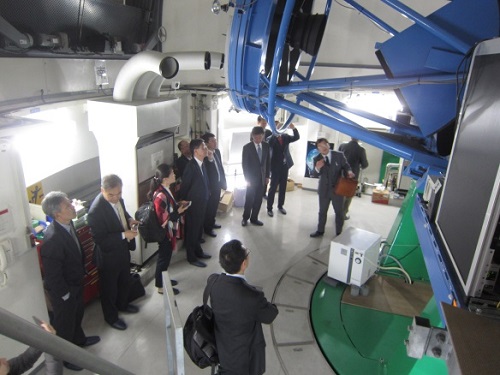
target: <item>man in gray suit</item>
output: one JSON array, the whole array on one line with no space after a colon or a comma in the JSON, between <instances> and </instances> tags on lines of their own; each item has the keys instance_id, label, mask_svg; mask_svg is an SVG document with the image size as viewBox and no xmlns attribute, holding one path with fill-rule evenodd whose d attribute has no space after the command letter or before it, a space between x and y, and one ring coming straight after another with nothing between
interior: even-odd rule
<instances>
[{"instance_id":1,"label":"man in gray suit","mask_svg":"<svg viewBox=\"0 0 500 375\"><path fill-rule=\"evenodd\" d=\"M257 126L252 129L252 141L244 146L242 152L242 167L247 186L242 224L242 226L246 226L249 219L251 223L258 226L262 226L263 222L258 219L258 215L262 204L262 192L269 181L270 169L269 143L263 142L264 136L264 128Z\"/></svg>"},{"instance_id":2,"label":"man in gray suit","mask_svg":"<svg viewBox=\"0 0 500 375\"><path fill-rule=\"evenodd\" d=\"M354 178L354 174L343 153L341 152L330 150L329 142L324 138L320 138L315 142L319 153L314 159L315 168L313 172L313 176L319 176L318 190L319 202L318 224L317 231L310 234L310 237L320 237L324 234L329 206L331 202L335 212L336 230L336 235L339 235L342 231L344 220L343 208L344 202L344 197L334 194L333 190L342 172L349 178Z\"/></svg>"},{"instance_id":3,"label":"man in gray suit","mask_svg":"<svg viewBox=\"0 0 500 375\"><path fill-rule=\"evenodd\" d=\"M366 169L369 165L366 154L366 150L359 144L357 139L351 137L351 141L343 144L339 146L339 151L343 152L348 162L351 167L353 172L359 181L360 169ZM352 197L346 197L344 204L344 219L347 220L349 219L348 213L349 209L352 199Z\"/></svg>"},{"instance_id":4,"label":"man in gray suit","mask_svg":"<svg viewBox=\"0 0 500 375\"><path fill-rule=\"evenodd\" d=\"M223 245L219 254L219 262L226 273L210 275L207 285L212 285L210 296L210 301L213 311L215 322L215 336L220 365L218 375L262 375L265 371L265 340L262 328L262 323L269 324L273 322L278 313L277 307L266 299L263 292L247 283L244 275L249 263L249 257L250 251L245 248L239 240L231 240Z\"/></svg>"}]
</instances>

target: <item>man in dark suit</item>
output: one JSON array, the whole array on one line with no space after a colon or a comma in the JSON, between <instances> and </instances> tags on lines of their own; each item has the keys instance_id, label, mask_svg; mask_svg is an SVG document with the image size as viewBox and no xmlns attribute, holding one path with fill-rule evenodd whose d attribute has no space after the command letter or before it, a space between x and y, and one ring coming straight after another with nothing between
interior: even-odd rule
<instances>
[{"instance_id":1,"label":"man in dark suit","mask_svg":"<svg viewBox=\"0 0 500 375\"><path fill-rule=\"evenodd\" d=\"M293 130L293 136L286 134L275 134L268 138L268 143L271 149L271 179L267 202L267 212L270 217L273 217L273 205L277 188L279 185L278 209L282 214L286 215L286 211L283 206L284 206L286 190L289 169L294 165L289 149L289 144L300 139L300 135L293 123L288 127ZM278 130L283 125L281 124L277 125Z\"/></svg>"},{"instance_id":2,"label":"man in dark suit","mask_svg":"<svg viewBox=\"0 0 500 375\"><path fill-rule=\"evenodd\" d=\"M339 146L339 151L343 152L355 175L359 181L360 175L360 169L366 169L369 165L366 154L366 150L359 144L357 139L351 138L350 142L343 144ZM352 199L352 197L346 197L344 204L344 219L347 220L349 219L348 213L349 209Z\"/></svg>"},{"instance_id":3,"label":"man in dark suit","mask_svg":"<svg viewBox=\"0 0 500 375\"><path fill-rule=\"evenodd\" d=\"M257 118L257 126L263 127L264 131L264 137L263 142L267 142L267 139L272 135L272 131L268 129L267 128L268 123L266 119L263 117L259 115ZM267 194L268 182L266 182L265 186L264 184L263 195L264 199L267 199ZM250 141L253 141L252 136L251 134Z\"/></svg>"},{"instance_id":4,"label":"man in dark suit","mask_svg":"<svg viewBox=\"0 0 500 375\"><path fill-rule=\"evenodd\" d=\"M310 237L320 237L324 234L329 206L331 202L335 212L336 232L338 236L342 231L344 220L343 209L344 197L334 194L333 190L342 172L349 178L353 178L354 174L343 153L331 150L328 141L324 138L319 138L316 142L316 147L320 153L314 158L315 168L313 172L313 176L319 176L318 190L319 202L318 224L317 231L310 234Z\"/></svg>"},{"instance_id":5,"label":"man in dark suit","mask_svg":"<svg viewBox=\"0 0 500 375\"><path fill-rule=\"evenodd\" d=\"M249 219L254 225L263 226L262 221L258 220L258 216L262 203L262 193L269 180L270 164L269 149L269 145L263 141L264 137L264 128L257 126L252 129L252 141L244 146L242 152L242 167L247 186L242 224L242 226L246 226Z\"/></svg>"},{"instance_id":6,"label":"man in dark suit","mask_svg":"<svg viewBox=\"0 0 500 375\"><path fill-rule=\"evenodd\" d=\"M215 322L215 335L218 354L220 362L219 375L262 375L265 371L265 341L262 329L262 323L269 324L273 322L278 313L277 307L266 300L263 292L247 283L244 275L249 263L249 257L250 251L245 248L239 240L231 240L222 246L219 256L219 262L226 273L211 275L208 280L208 284L213 284L210 294L210 302L213 310Z\"/></svg>"},{"instance_id":7,"label":"man in dark suit","mask_svg":"<svg viewBox=\"0 0 500 375\"><path fill-rule=\"evenodd\" d=\"M177 159L175 164L176 168L176 177L178 178L182 178L184 171L185 168L187 164L192 158L192 154L190 150L190 143L186 140L181 140L178 144L177 146L181 154L181 156Z\"/></svg>"},{"instance_id":8,"label":"man in dark suit","mask_svg":"<svg viewBox=\"0 0 500 375\"><path fill-rule=\"evenodd\" d=\"M185 218L185 237L184 242L188 262L193 265L199 267L206 267L206 263L199 259L208 259L212 258L201 249L200 242L202 235L206 210L210 192L209 191L208 173L204 165L203 161L207 155L207 147L202 139L195 139L190 142L190 147L193 158L186 166L184 172L180 189L178 195L180 200L192 201L190 209L186 211Z\"/></svg>"},{"instance_id":9,"label":"man in dark suit","mask_svg":"<svg viewBox=\"0 0 500 375\"><path fill-rule=\"evenodd\" d=\"M48 292L53 310L53 317L52 324L57 331L57 335L76 345L83 346L92 345L100 341L99 335L86 337L81 326L84 310L83 290L85 270L84 265L84 255L72 221L76 216L75 209L65 193L61 192L49 192L42 201L42 208L45 214L51 217L53 221L46 231L41 248L41 254L44 277L44 287ZM82 370L78 366L65 362L65 366L74 370Z\"/></svg>"},{"instance_id":10,"label":"man in dark suit","mask_svg":"<svg viewBox=\"0 0 500 375\"><path fill-rule=\"evenodd\" d=\"M128 303L130 280L130 250L135 250L135 238L138 234L136 230L131 230L132 225L139 224L127 213L122 197L122 180L116 175L107 175L102 178L101 193L94 199L88 214L88 222L91 228L91 232L96 246L95 250L100 282L100 298L105 321L114 328L120 330L124 330L128 327L118 315L119 311L134 313L139 311L138 307Z\"/></svg>"},{"instance_id":11,"label":"man in dark suit","mask_svg":"<svg viewBox=\"0 0 500 375\"><path fill-rule=\"evenodd\" d=\"M207 146L208 154L204 161L204 163L208 173L210 194L205 216L204 230L206 234L212 237L216 237L214 230L222 227L218 224L217 224L215 219L220 199L221 190L227 190L227 184L224 169L222 163L221 154L219 149L217 149L217 139L213 133L205 133L202 138Z\"/></svg>"}]
</instances>

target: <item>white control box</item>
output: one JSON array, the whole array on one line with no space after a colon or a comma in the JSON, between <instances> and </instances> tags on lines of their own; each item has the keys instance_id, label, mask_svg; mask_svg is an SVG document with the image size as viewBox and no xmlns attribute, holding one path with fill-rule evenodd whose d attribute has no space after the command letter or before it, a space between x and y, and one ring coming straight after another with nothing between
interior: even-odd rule
<instances>
[{"instance_id":1,"label":"white control box","mask_svg":"<svg viewBox=\"0 0 500 375\"><path fill-rule=\"evenodd\" d=\"M357 228L350 227L345 230L331 242L328 271L327 275L332 278L341 282L359 287L365 284L377 269L379 251L381 240L381 235Z\"/></svg>"}]
</instances>

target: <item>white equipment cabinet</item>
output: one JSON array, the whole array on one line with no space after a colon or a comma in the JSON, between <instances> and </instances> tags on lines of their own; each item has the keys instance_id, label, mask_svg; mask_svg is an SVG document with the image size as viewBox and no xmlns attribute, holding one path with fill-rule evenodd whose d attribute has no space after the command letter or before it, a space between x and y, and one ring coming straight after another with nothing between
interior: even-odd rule
<instances>
[{"instance_id":1,"label":"white equipment cabinet","mask_svg":"<svg viewBox=\"0 0 500 375\"><path fill-rule=\"evenodd\" d=\"M332 241L330 247L330 253L328 271L327 276L344 283L360 287L374 274L377 268L381 236L365 230L349 227Z\"/></svg>"}]
</instances>

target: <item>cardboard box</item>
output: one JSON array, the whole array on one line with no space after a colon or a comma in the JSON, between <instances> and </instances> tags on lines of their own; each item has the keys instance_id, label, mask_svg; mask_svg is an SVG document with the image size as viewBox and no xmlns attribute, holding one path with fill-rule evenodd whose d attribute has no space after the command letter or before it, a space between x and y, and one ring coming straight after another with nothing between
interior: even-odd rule
<instances>
[{"instance_id":1,"label":"cardboard box","mask_svg":"<svg viewBox=\"0 0 500 375\"><path fill-rule=\"evenodd\" d=\"M222 212L229 212L232 208L234 202L234 198L233 193L229 191L225 191L221 198L219 203L218 210Z\"/></svg>"},{"instance_id":2,"label":"cardboard box","mask_svg":"<svg viewBox=\"0 0 500 375\"><path fill-rule=\"evenodd\" d=\"M287 192L289 191L293 191L295 187L295 185L294 180L290 179L287 180L286 190Z\"/></svg>"},{"instance_id":3,"label":"cardboard box","mask_svg":"<svg viewBox=\"0 0 500 375\"><path fill-rule=\"evenodd\" d=\"M390 192L387 190L382 190L384 191L378 190L373 190L372 197L372 202L374 203L385 204L389 204Z\"/></svg>"}]
</instances>

